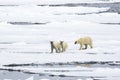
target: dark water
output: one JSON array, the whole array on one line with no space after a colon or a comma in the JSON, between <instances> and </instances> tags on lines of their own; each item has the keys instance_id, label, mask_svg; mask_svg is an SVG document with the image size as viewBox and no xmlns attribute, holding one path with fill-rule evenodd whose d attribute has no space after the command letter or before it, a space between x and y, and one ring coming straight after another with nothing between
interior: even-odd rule
<instances>
[{"instance_id":1,"label":"dark water","mask_svg":"<svg viewBox=\"0 0 120 80\"><path fill-rule=\"evenodd\" d=\"M100 76L102 77L98 76L78 76L74 77L76 76L70 76L58 75L54 75L50 74L52 75L48 74L36 74L32 73L34 74L29 73L14 71L12 71L0 70L0 80L6 80L4 79L8 80L6 79L15 80L40 80L44 79L53 80L76 80L80 79L81 80L85 80L89 78L89 79L94 80L105 80L106 77L102 76L104 77Z\"/></svg>"},{"instance_id":2,"label":"dark water","mask_svg":"<svg viewBox=\"0 0 120 80\"><path fill-rule=\"evenodd\" d=\"M35 73L28 71L21 70L7 69L0 69L0 80L8 79L15 80L28 80L26 79L35 80L45 79L54 80L76 80L80 79L83 80L87 80L88 78L92 80L108 80L106 76L85 76L87 75L83 76L75 76L59 75L51 74L51 72L54 72L54 70L44 70L44 72L50 72L48 73ZM37 64L33 63L23 64L13 64L5 65L3 66L7 68L8 67L10 68L15 67L19 67L34 68L43 67L47 69L48 68L59 68L63 67L67 68L67 67L69 68L79 66L91 68L98 68L96 67L103 68L120 68L120 61L113 61L103 62L92 61L88 62L75 62L59 63L51 63ZM65 71L67 70L55 70L56 73L57 71L60 72L58 71L67 72L71 72L71 70L69 71L70 70ZM85 70L85 72L87 71L89 70ZM91 72L90 69L89 71ZM82 71L81 69L80 71ZM79 72L78 70L77 72Z\"/></svg>"}]
</instances>

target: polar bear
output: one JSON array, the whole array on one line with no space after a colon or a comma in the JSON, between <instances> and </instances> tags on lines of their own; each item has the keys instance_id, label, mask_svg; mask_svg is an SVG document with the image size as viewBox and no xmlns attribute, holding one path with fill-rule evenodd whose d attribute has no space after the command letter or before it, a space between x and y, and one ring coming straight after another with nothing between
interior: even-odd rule
<instances>
[{"instance_id":1,"label":"polar bear","mask_svg":"<svg viewBox=\"0 0 120 80\"><path fill-rule=\"evenodd\" d=\"M62 41L60 41L61 46L62 48L62 52L65 52L68 46L68 44L66 42Z\"/></svg>"},{"instance_id":2,"label":"polar bear","mask_svg":"<svg viewBox=\"0 0 120 80\"><path fill-rule=\"evenodd\" d=\"M54 48L56 52L56 53L60 53L61 51L61 47L62 49L60 42L50 41L51 47L51 53L53 53Z\"/></svg>"},{"instance_id":3,"label":"polar bear","mask_svg":"<svg viewBox=\"0 0 120 80\"><path fill-rule=\"evenodd\" d=\"M93 43L91 37L87 37L89 36L80 38L76 41L75 42L74 44L80 44L80 49L78 50L87 49L88 44L90 47L91 48L93 48ZM85 45L85 48L83 48L83 45Z\"/></svg>"}]
</instances>

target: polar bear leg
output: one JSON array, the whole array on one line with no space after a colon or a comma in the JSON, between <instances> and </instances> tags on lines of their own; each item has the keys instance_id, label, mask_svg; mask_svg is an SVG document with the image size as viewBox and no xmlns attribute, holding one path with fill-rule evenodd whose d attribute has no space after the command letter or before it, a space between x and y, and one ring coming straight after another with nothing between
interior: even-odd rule
<instances>
[{"instance_id":1,"label":"polar bear leg","mask_svg":"<svg viewBox=\"0 0 120 80\"><path fill-rule=\"evenodd\" d=\"M94 46L90 45L91 48L94 48L92 47Z\"/></svg>"},{"instance_id":2,"label":"polar bear leg","mask_svg":"<svg viewBox=\"0 0 120 80\"><path fill-rule=\"evenodd\" d=\"M59 47L57 53L60 53L61 51L61 49Z\"/></svg>"},{"instance_id":3,"label":"polar bear leg","mask_svg":"<svg viewBox=\"0 0 120 80\"><path fill-rule=\"evenodd\" d=\"M55 48L56 52L57 53L58 53L58 49Z\"/></svg>"},{"instance_id":4,"label":"polar bear leg","mask_svg":"<svg viewBox=\"0 0 120 80\"><path fill-rule=\"evenodd\" d=\"M85 49L87 49L87 44L85 44Z\"/></svg>"},{"instance_id":5,"label":"polar bear leg","mask_svg":"<svg viewBox=\"0 0 120 80\"><path fill-rule=\"evenodd\" d=\"M53 53L54 48L57 54L58 53L60 52L60 44L53 41L50 41L51 47L51 53Z\"/></svg>"},{"instance_id":6,"label":"polar bear leg","mask_svg":"<svg viewBox=\"0 0 120 80\"><path fill-rule=\"evenodd\" d=\"M92 44L89 44L90 48L93 48Z\"/></svg>"},{"instance_id":7,"label":"polar bear leg","mask_svg":"<svg viewBox=\"0 0 120 80\"><path fill-rule=\"evenodd\" d=\"M53 53L53 47L51 45L51 53Z\"/></svg>"},{"instance_id":8,"label":"polar bear leg","mask_svg":"<svg viewBox=\"0 0 120 80\"><path fill-rule=\"evenodd\" d=\"M51 53L53 53L53 49L55 48L53 44L53 41L50 41L51 49Z\"/></svg>"},{"instance_id":9,"label":"polar bear leg","mask_svg":"<svg viewBox=\"0 0 120 80\"><path fill-rule=\"evenodd\" d=\"M60 41L61 47L62 47L61 50L62 48L61 52L65 52L67 48L67 46L68 46L66 42L62 41Z\"/></svg>"},{"instance_id":10,"label":"polar bear leg","mask_svg":"<svg viewBox=\"0 0 120 80\"><path fill-rule=\"evenodd\" d=\"M65 50L67 49L63 48L63 52L67 51Z\"/></svg>"},{"instance_id":11,"label":"polar bear leg","mask_svg":"<svg viewBox=\"0 0 120 80\"><path fill-rule=\"evenodd\" d=\"M80 45L80 49L78 50L82 50L83 45L81 43Z\"/></svg>"}]
</instances>

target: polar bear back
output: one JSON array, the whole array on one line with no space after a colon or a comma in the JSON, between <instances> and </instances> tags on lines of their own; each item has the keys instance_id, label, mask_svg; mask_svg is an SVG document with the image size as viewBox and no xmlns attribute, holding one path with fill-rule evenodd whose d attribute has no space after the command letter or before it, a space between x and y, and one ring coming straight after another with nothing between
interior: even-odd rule
<instances>
[{"instance_id":1,"label":"polar bear back","mask_svg":"<svg viewBox=\"0 0 120 80\"><path fill-rule=\"evenodd\" d=\"M61 47L60 43L58 42L53 42L53 44L56 49L60 49Z\"/></svg>"},{"instance_id":2,"label":"polar bear back","mask_svg":"<svg viewBox=\"0 0 120 80\"><path fill-rule=\"evenodd\" d=\"M78 43L83 44L90 44L91 46L92 42L92 39L89 37L82 37L84 38L79 38L78 41Z\"/></svg>"}]
</instances>

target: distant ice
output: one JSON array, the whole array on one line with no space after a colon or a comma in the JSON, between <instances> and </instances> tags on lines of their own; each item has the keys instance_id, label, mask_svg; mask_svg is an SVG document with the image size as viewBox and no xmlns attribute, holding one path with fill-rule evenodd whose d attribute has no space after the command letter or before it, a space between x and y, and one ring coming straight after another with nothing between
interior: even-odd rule
<instances>
[{"instance_id":1,"label":"distant ice","mask_svg":"<svg viewBox=\"0 0 120 80\"><path fill-rule=\"evenodd\" d=\"M18 0L20 1L16 0L4 0L6 1L0 0L0 4L3 5L16 5L14 4L19 5L32 4L59 4L72 3L105 3L116 2L120 2L119 0L83 0L85 1L81 0L73 0L75 1L71 0Z\"/></svg>"}]
</instances>

